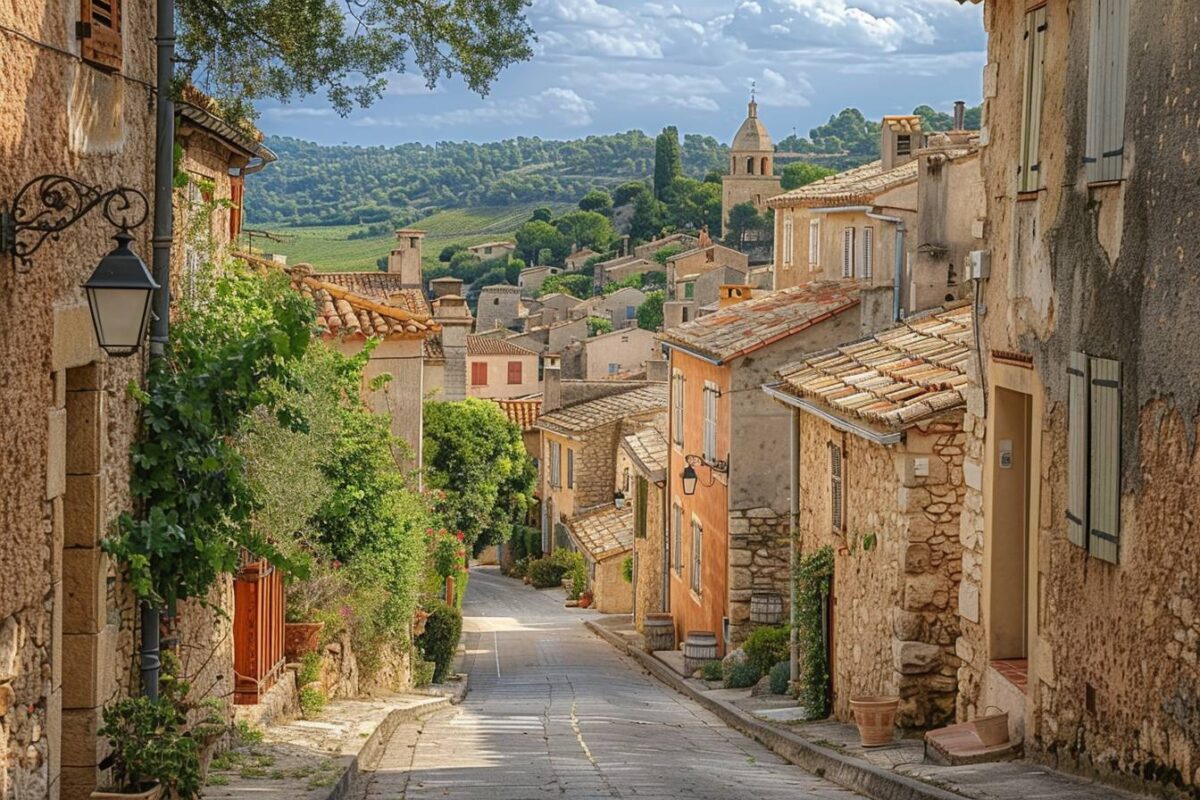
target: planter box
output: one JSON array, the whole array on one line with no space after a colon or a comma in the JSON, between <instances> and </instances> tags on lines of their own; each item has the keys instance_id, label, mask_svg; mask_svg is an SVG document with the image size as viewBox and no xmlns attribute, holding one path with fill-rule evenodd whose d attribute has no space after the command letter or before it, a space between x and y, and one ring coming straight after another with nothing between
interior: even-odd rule
<instances>
[{"instance_id":1,"label":"planter box","mask_svg":"<svg viewBox=\"0 0 1200 800\"><path fill-rule=\"evenodd\" d=\"M162 785L155 783L151 788L139 793L124 793L112 791L96 790L90 794L91 800L160 800L165 791Z\"/></svg>"},{"instance_id":2,"label":"planter box","mask_svg":"<svg viewBox=\"0 0 1200 800\"><path fill-rule=\"evenodd\" d=\"M305 654L318 651L320 643L320 634L324 627L324 623L320 622L313 623L285 623L285 651L286 659L290 662L300 661Z\"/></svg>"}]
</instances>

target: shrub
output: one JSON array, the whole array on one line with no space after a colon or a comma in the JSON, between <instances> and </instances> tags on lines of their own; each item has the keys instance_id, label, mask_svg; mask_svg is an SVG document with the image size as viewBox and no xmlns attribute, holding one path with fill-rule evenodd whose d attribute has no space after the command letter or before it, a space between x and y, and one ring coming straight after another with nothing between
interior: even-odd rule
<instances>
[{"instance_id":1,"label":"shrub","mask_svg":"<svg viewBox=\"0 0 1200 800\"><path fill-rule=\"evenodd\" d=\"M425 658L434 662L436 666L433 681L439 683L445 680L449 673L462 630L462 615L460 611L442 602L432 602L427 609L430 613L424 632L417 640L417 644Z\"/></svg>"},{"instance_id":2,"label":"shrub","mask_svg":"<svg viewBox=\"0 0 1200 800\"><path fill-rule=\"evenodd\" d=\"M299 695L299 703L302 716L306 719L311 719L317 716L324 709L327 699L325 693L320 689L314 686L306 686L301 688Z\"/></svg>"},{"instance_id":3,"label":"shrub","mask_svg":"<svg viewBox=\"0 0 1200 800\"><path fill-rule=\"evenodd\" d=\"M622 561L621 570L622 578L627 583L632 583L633 579L633 560L632 556L628 556Z\"/></svg>"},{"instance_id":4,"label":"shrub","mask_svg":"<svg viewBox=\"0 0 1200 800\"><path fill-rule=\"evenodd\" d=\"M302 657L300 669L297 674L297 684L302 687L320 680L321 666L321 657L319 653L315 652L308 652Z\"/></svg>"},{"instance_id":5,"label":"shrub","mask_svg":"<svg viewBox=\"0 0 1200 800\"><path fill-rule=\"evenodd\" d=\"M529 560L527 557L522 557L513 562L512 566L508 572L509 576L518 579L523 579L528 574Z\"/></svg>"},{"instance_id":6,"label":"shrub","mask_svg":"<svg viewBox=\"0 0 1200 800\"><path fill-rule=\"evenodd\" d=\"M415 687L422 687L427 686L433 682L434 675L436 671L436 662L420 659L416 659L414 663L413 674L413 682Z\"/></svg>"},{"instance_id":7,"label":"shrub","mask_svg":"<svg viewBox=\"0 0 1200 800\"><path fill-rule=\"evenodd\" d=\"M790 681L790 664L787 660L779 663L772 667L769 673L770 689L772 694L780 695L787 694Z\"/></svg>"},{"instance_id":8,"label":"shrub","mask_svg":"<svg viewBox=\"0 0 1200 800\"><path fill-rule=\"evenodd\" d=\"M776 626L772 627L760 627L753 630L744 643L743 648L749 662L761 674L766 674L778 663L789 659L789 629L785 626Z\"/></svg>"},{"instance_id":9,"label":"shrub","mask_svg":"<svg viewBox=\"0 0 1200 800\"><path fill-rule=\"evenodd\" d=\"M723 670L722 663L718 660L704 662L701 668L702 678L707 681L718 681L723 680Z\"/></svg>"},{"instance_id":10,"label":"shrub","mask_svg":"<svg viewBox=\"0 0 1200 800\"><path fill-rule=\"evenodd\" d=\"M528 566L528 574L534 587L539 589L548 588L559 585L565 572L565 568L556 564L552 557L543 557L530 562Z\"/></svg>"},{"instance_id":11,"label":"shrub","mask_svg":"<svg viewBox=\"0 0 1200 800\"><path fill-rule=\"evenodd\" d=\"M103 723L97 734L106 738L112 751L108 759L111 769L114 790L131 793L142 791L150 782L159 781L170 790L176 790L181 798L192 798L200 793L200 763L197 743L183 731L184 720L175 707L165 699L152 701L144 697L133 697L120 700L103 709Z\"/></svg>"},{"instance_id":12,"label":"shrub","mask_svg":"<svg viewBox=\"0 0 1200 800\"><path fill-rule=\"evenodd\" d=\"M748 663L734 663L724 675L724 688L739 689L753 687L761 678L763 673L752 664Z\"/></svg>"}]
</instances>

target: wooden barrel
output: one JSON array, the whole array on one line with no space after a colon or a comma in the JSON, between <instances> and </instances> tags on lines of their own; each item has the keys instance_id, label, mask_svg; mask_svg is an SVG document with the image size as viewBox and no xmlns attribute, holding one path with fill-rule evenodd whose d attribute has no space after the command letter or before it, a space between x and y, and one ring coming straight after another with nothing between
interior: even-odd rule
<instances>
[{"instance_id":1,"label":"wooden barrel","mask_svg":"<svg viewBox=\"0 0 1200 800\"><path fill-rule=\"evenodd\" d=\"M647 650L651 651L676 650L676 641L674 620L670 614L660 613L652 613L646 615L644 623L644 636Z\"/></svg>"},{"instance_id":2,"label":"wooden barrel","mask_svg":"<svg viewBox=\"0 0 1200 800\"><path fill-rule=\"evenodd\" d=\"M685 640L683 650L685 672L689 675L702 667L704 663L718 659L717 641L716 634L709 631L689 631Z\"/></svg>"},{"instance_id":3,"label":"wooden barrel","mask_svg":"<svg viewBox=\"0 0 1200 800\"><path fill-rule=\"evenodd\" d=\"M783 619L783 599L780 594L772 593L756 593L751 596L750 613L750 619L751 623L773 625L777 624Z\"/></svg>"}]
</instances>

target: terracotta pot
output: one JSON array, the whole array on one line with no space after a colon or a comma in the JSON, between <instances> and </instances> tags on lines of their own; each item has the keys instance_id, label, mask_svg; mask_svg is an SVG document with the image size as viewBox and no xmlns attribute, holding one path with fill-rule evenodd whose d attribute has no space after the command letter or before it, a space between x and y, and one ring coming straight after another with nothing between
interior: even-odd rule
<instances>
[{"instance_id":1,"label":"terracotta pot","mask_svg":"<svg viewBox=\"0 0 1200 800\"><path fill-rule=\"evenodd\" d=\"M850 705L859 731L861 744L865 747L876 747L891 744L894 739L894 721L899 702L899 697L867 697L851 698Z\"/></svg>"},{"instance_id":2,"label":"terracotta pot","mask_svg":"<svg viewBox=\"0 0 1200 800\"><path fill-rule=\"evenodd\" d=\"M531 578L527 575L523 577L523 582L526 586L531 584Z\"/></svg>"},{"instance_id":3,"label":"terracotta pot","mask_svg":"<svg viewBox=\"0 0 1200 800\"><path fill-rule=\"evenodd\" d=\"M1007 742L1009 738L1008 729L1008 716L1006 712L976 718L971 721L977 736L984 745L988 747L996 746Z\"/></svg>"},{"instance_id":4,"label":"terracotta pot","mask_svg":"<svg viewBox=\"0 0 1200 800\"><path fill-rule=\"evenodd\" d=\"M285 657L288 662L299 662L306 653L317 652L320 644L320 634L326 624L322 622L308 622L304 623L285 623Z\"/></svg>"},{"instance_id":5,"label":"terracotta pot","mask_svg":"<svg viewBox=\"0 0 1200 800\"><path fill-rule=\"evenodd\" d=\"M160 783L155 783L150 788L140 792L136 792L126 793L108 790L98 790L91 792L90 796L92 800L159 800L162 796L164 792L164 788Z\"/></svg>"},{"instance_id":6,"label":"terracotta pot","mask_svg":"<svg viewBox=\"0 0 1200 800\"><path fill-rule=\"evenodd\" d=\"M579 607L584 608L588 608L592 603L592 598L585 596L581 596L578 602Z\"/></svg>"}]
</instances>

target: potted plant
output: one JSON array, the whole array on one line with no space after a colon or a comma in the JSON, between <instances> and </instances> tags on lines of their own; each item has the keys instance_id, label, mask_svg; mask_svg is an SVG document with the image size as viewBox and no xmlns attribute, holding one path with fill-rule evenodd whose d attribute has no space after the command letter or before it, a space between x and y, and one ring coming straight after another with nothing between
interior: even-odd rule
<instances>
[{"instance_id":1,"label":"potted plant","mask_svg":"<svg viewBox=\"0 0 1200 800\"><path fill-rule=\"evenodd\" d=\"M317 652L320 646L321 633L325 626L325 622L299 621L289 621L285 621L284 642L285 658L290 662L298 662L308 653Z\"/></svg>"},{"instance_id":2,"label":"potted plant","mask_svg":"<svg viewBox=\"0 0 1200 800\"><path fill-rule=\"evenodd\" d=\"M593 593L589 590L581 593L578 602L579 607L583 608L587 608L591 606L593 602Z\"/></svg>"},{"instance_id":3,"label":"potted plant","mask_svg":"<svg viewBox=\"0 0 1200 800\"><path fill-rule=\"evenodd\" d=\"M850 698L851 709L859 732L862 747L876 747L891 744L894 738L894 721L900 698L893 696L864 696Z\"/></svg>"}]
</instances>

